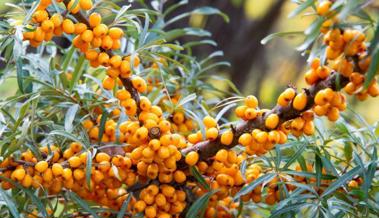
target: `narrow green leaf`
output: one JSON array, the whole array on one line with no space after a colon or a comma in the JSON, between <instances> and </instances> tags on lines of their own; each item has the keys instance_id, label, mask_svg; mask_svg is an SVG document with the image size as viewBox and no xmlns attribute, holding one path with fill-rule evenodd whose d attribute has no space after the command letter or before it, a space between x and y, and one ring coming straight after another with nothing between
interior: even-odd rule
<instances>
[{"instance_id":1,"label":"narrow green leaf","mask_svg":"<svg viewBox=\"0 0 379 218\"><path fill-rule=\"evenodd\" d=\"M79 106L78 104L74 104L68 109L65 115L65 119L64 126L66 131L70 133L72 132L73 128L73 122L79 108Z\"/></svg>"},{"instance_id":2,"label":"narrow green leaf","mask_svg":"<svg viewBox=\"0 0 379 218\"><path fill-rule=\"evenodd\" d=\"M292 155L290 159L286 161L286 163L283 168L284 169L288 169L288 168L294 161L298 159L299 155L300 157L306 147L306 144L305 143L301 143L301 147L300 148L296 148L296 153Z\"/></svg>"},{"instance_id":3,"label":"narrow green leaf","mask_svg":"<svg viewBox=\"0 0 379 218\"><path fill-rule=\"evenodd\" d=\"M17 218L21 216L20 215L17 208L16 204L10 196L1 188L0 189L0 194L1 198L5 203L5 205L9 210L13 217Z\"/></svg>"},{"instance_id":4,"label":"narrow green leaf","mask_svg":"<svg viewBox=\"0 0 379 218\"><path fill-rule=\"evenodd\" d=\"M355 175L359 174L363 170L360 166L356 166L348 172L341 176L338 180L334 182L322 193L321 197L322 197L326 196L330 194L336 190L341 187L354 177Z\"/></svg>"},{"instance_id":5,"label":"narrow green leaf","mask_svg":"<svg viewBox=\"0 0 379 218\"><path fill-rule=\"evenodd\" d=\"M129 192L131 193L128 193L128 196L123 203L121 208L117 215L117 218L124 218L124 216L128 207L129 204L132 196L133 194L133 192Z\"/></svg>"},{"instance_id":6,"label":"narrow green leaf","mask_svg":"<svg viewBox=\"0 0 379 218\"><path fill-rule=\"evenodd\" d=\"M72 78L70 84L70 89L68 90L72 91L74 87L77 83L82 75L85 62L85 60L86 60L84 55L83 55L81 56L80 56L76 65L73 73L72 74Z\"/></svg>"},{"instance_id":7,"label":"narrow green leaf","mask_svg":"<svg viewBox=\"0 0 379 218\"><path fill-rule=\"evenodd\" d=\"M85 211L90 213L93 217L98 218L100 217L95 213L97 212L93 211L89 205L75 193L70 191L66 192L69 194L70 198L83 208Z\"/></svg>"},{"instance_id":8,"label":"narrow green leaf","mask_svg":"<svg viewBox=\"0 0 379 218\"><path fill-rule=\"evenodd\" d=\"M242 188L234 197L234 200L236 200L240 198L240 197L249 193L255 189L257 187L264 182L267 182L272 180L276 175L275 173L267 173L269 174L264 174L264 175L258 178Z\"/></svg>"},{"instance_id":9,"label":"narrow green leaf","mask_svg":"<svg viewBox=\"0 0 379 218\"><path fill-rule=\"evenodd\" d=\"M208 204L210 197L218 191L219 190L213 190L209 192L208 192L197 199L191 206L188 211L186 215L186 218L194 218L203 217L199 215L202 213L203 213Z\"/></svg>"},{"instance_id":10,"label":"narrow green leaf","mask_svg":"<svg viewBox=\"0 0 379 218\"><path fill-rule=\"evenodd\" d=\"M90 191L91 191L93 187L91 185L91 180L92 164L92 154L88 149L87 153L86 166L86 180L87 186L88 186Z\"/></svg>"},{"instance_id":11,"label":"narrow green leaf","mask_svg":"<svg viewBox=\"0 0 379 218\"><path fill-rule=\"evenodd\" d=\"M71 61L73 57L73 55L76 49L74 46L71 46L69 50L66 53L63 60L62 67L63 72L63 76L65 76L64 73L67 72L68 67L71 62Z\"/></svg>"},{"instance_id":12,"label":"narrow green leaf","mask_svg":"<svg viewBox=\"0 0 379 218\"><path fill-rule=\"evenodd\" d=\"M196 9L192 11L193 14L210 15L215 15L213 14L219 15L223 18L225 22L229 22L229 18L226 14L222 12L218 9L213 7L205 6Z\"/></svg>"},{"instance_id":13,"label":"narrow green leaf","mask_svg":"<svg viewBox=\"0 0 379 218\"><path fill-rule=\"evenodd\" d=\"M320 187L321 183L322 171L322 163L321 159L317 153L315 156L315 162L316 184L317 187Z\"/></svg>"},{"instance_id":14,"label":"narrow green leaf","mask_svg":"<svg viewBox=\"0 0 379 218\"><path fill-rule=\"evenodd\" d=\"M49 135L57 135L62 136L71 140L75 142L77 142L81 143L87 147L85 148L89 148L89 144L88 143L84 143L84 142L78 139L80 138L76 136L63 130L55 130L51 132L50 131Z\"/></svg>"},{"instance_id":15,"label":"narrow green leaf","mask_svg":"<svg viewBox=\"0 0 379 218\"><path fill-rule=\"evenodd\" d=\"M193 93L189 95L184 98L180 99L177 105L180 106L181 106L189 102L193 101L197 97L195 93Z\"/></svg>"},{"instance_id":16,"label":"narrow green leaf","mask_svg":"<svg viewBox=\"0 0 379 218\"><path fill-rule=\"evenodd\" d=\"M371 55L375 50L376 49L378 48L379 40L379 21L376 26L376 27L373 39L372 40L370 43L369 51L369 55Z\"/></svg>"},{"instance_id":17,"label":"narrow green leaf","mask_svg":"<svg viewBox=\"0 0 379 218\"><path fill-rule=\"evenodd\" d=\"M379 48L377 49L375 49L372 56L370 65L365 77L365 79L364 88L367 89L373 80L375 76L376 75L379 68Z\"/></svg>"},{"instance_id":18,"label":"narrow green leaf","mask_svg":"<svg viewBox=\"0 0 379 218\"><path fill-rule=\"evenodd\" d=\"M198 170L197 169L196 167L192 166L191 165L190 170L191 175L195 177L195 178L205 190L210 191L210 187L209 184L207 184L205 180Z\"/></svg>"},{"instance_id":19,"label":"narrow green leaf","mask_svg":"<svg viewBox=\"0 0 379 218\"><path fill-rule=\"evenodd\" d=\"M299 14L306 9L311 6L314 2L313 0L308 0L298 6L296 9L291 12L288 16L290 18L295 16Z\"/></svg>"},{"instance_id":20,"label":"narrow green leaf","mask_svg":"<svg viewBox=\"0 0 379 218\"><path fill-rule=\"evenodd\" d=\"M301 31L292 31L288 32L279 32L271 34L267 36L260 41L261 43L261 44L265 45L266 44L273 39L277 37L281 37L297 35L303 34L303 32Z\"/></svg>"},{"instance_id":21,"label":"narrow green leaf","mask_svg":"<svg viewBox=\"0 0 379 218\"><path fill-rule=\"evenodd\" d=\"M290 204L278 210L275 210L272 212L270 217L279 217L279 216L288 212L292 211L296 212L305 206L314 206L313 204L304 202L300 202L302 203L298 203Z\"/></svg>"},{"instance_id":22,"label":"narrow green leaf","mask_svg":"<svg viewBox=\"0 0 379 218\"><path fill-rule=\"evenodd\" d=\"M102 115L100 121L99 132L98 139L100 143L101 141L104 133L106 121L108 117L109 113L107 112L106 108L102 107Z\"/></svg>"},{"instance_id":23,"label":"narrow green leaf","mask_svg":"<svg viewBox=\"0 0 379 218\"><path fill-rule=\"evenodd\" d=\"M4 180L11 183L13 185L24 192L31 200L31 203L36 204L37 207L39 212L41 212L43 217L48 217L48 215L46 209L45 204L42 203L41 199L36 196L35 193L32 192L31 189L27 189L23 187L23 186L16 182L12 180L11 179L0 175L0 179Z\"/></svg>"}]
</instances>

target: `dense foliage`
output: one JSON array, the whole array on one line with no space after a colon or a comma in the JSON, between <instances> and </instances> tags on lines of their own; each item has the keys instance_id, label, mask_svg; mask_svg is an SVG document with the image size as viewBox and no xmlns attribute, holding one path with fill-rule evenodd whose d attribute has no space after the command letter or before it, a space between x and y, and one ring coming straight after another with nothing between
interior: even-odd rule
<instances>
[{"instance_id":1,"label":"dense foliage","mask_svg":"<svg viewBox=\"0 0 379 218\"><path fill-rule=\"evenodd\" d=\"M300 5L290 16L306 12L315 20L303 33L305 40L297 49L309 57L309 66L304 75L307 87L299 89L290 84L278 97L277 104L271 109L262 109L255 95L241 96L235 85L214 73L229 63L216 61L222 56L221 50L210 54L204 60L191 55L195 46L216 45L206 30L190 27L177 29L167 28L172 24L191 15L220 16L228 23L228 17L220 11L211 7L198 8L171 18L169 14L188 2L184 1L166 6L164 1L137 1L133 7L125 2L80 0L52 0L24 1L19 4L6 4L12 9L0 23L0 52L5 65L0 74L2 78L17 77L18 91L15 95L0 101L0 200L0 216L5 217L157 217L161 218L180 217L248 217L252 215L279 217L373 217L379 216L377 123L371 125L349 108L347 95L362 100L379 95L379 87L376 80L379 62L379 24L364 11L370 2L352 0L294 1ZM299 34L299 32L274 33L262 40L263 45L275 37ZM226 83L235 93L226 92L215 85L215 81ZM181 44L182 36L195 40ZM234 119L227 115L234 109Z\"/></svg>"}]
</instances>

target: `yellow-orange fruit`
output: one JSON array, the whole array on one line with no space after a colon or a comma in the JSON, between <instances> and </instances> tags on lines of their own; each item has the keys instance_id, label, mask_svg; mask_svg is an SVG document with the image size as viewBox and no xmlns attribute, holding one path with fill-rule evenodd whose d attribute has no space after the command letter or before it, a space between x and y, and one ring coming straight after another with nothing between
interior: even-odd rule
<instances>
[{"instance_id":1,"label":"yellow-orange fruit","mask_svg":"<svg viewBox=\"0 0 379 218\"><path fill-rule=\"evenodd\" d=\"M97 13L92 13L89 17L89 23L91 28L93 28L101 24L101 19L102 21L101 15Z\"/></svg>"},{"instance_id":2,"label":"yellow-orange fruit","mask_svg":"<svg viewBox=\"0 0 379 218\"><path fill-rule=\"evenodd\" d=\"M188 153L185 158L185 162L190 166L193 166L198 162L199 158L199 154L197 152L193 151L192 151Z\"/></svg>"}]
</instances>

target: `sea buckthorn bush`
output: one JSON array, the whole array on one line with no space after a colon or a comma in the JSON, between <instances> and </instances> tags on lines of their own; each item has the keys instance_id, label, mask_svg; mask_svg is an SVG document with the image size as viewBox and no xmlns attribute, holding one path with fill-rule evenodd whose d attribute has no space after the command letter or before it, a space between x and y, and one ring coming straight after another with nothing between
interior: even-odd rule
<instances>
[{"instance_id":1,"label":"sea buckthorn bush","mask_svg":"<svg viewBox=\"0 0 379 218\"><path fill-rule=\"evenodd\" d=\"M190 27L167 29L168 25L192 14L221 17L228 23L228 17L217 9L209 7L198 8L173 18L167 16L187 1L165 6L165 1L159 2L160 6L141 1L137 9L125 1L119 4L109 1L85 0L42 0L38 1L22 1L20 5L8 4L15 11L0 22L0 52L5 63L2 76L17 78L18 91L15 95L0 101L0 190L1 202L0 213L2 217L126 217L169 218L296 217L378 217L378 153L377 124L371 125L348 106L355 98L361 101L379 95L379 88L376 78L379 62L379 35L378 22L364 11L371 1L314 0L296 1L299 5L290 15L305 14L314 17L314 21L304 32L304 43L297 48L308 58L306 70L302 75L305 87L296 87L291 82L277 97L276 105L265 110L256 96L235 94L226 97L204 74L212 75L213 69L227 64L216 59L220 52L207 55L204 59L192 56L192 47L204 44L215 44L209 39L182 44L180 38L190 36L209 37L207 30ZM270 35L262 40L263 45L275 37L294 33L290 32ZM214 95L216 100L209 101L209 94Z\"/></svg>"}]
</instances>

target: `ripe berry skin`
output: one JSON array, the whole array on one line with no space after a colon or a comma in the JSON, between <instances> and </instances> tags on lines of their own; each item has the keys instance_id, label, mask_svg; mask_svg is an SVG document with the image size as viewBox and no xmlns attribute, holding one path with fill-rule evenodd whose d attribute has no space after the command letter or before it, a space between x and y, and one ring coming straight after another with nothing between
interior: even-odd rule
<instances>
[{"instance_id":1,"label":"ripe berry skin","mask_svg":"<svg viewBox=\"0 0 379 218\"><path fill-rule=\"evenodd\" d=\"M288 106L289 102L295 97L296 93L294 89L292 88L288 88L283 92L282 92L278 98L277 103L279 105L283 107Z\"/></svg>"},{"instance_id":2,"label":"ripe berry skin","mask_svg":"<svg viewBox=\"0 0 379 218\"><path fill-rule=\"evenodd\" d=\"M12 172L11 178L12 177L18 180L19 181L23 180L26 174L26 173L25 169L21 168L17 169Z\"/></svg>"},{"instance_id":3,"label":"ripe berry skin","mask_svg":"<svg viewBox=\"0 0 379 218\"><path fill-rule=\"evenodd\" d=\"M215 119L209 116L205 116L203 119L203 121L204 125L208 128L216 127L217 125L217 123Z\"/></svg>"},{"instance_id":4,"label":"ripe berry skin","mask_svg":"<svg viewBox=\"0 0 379 218\"><path fill-rule=\"evenodd\" d=\"M102 21L101 15L97 13L92 13L89 17L89 23L91 28L93 28L101 24L101 19Z\"/></svg>"},{"instance_id":5,"label":"ripe berry skin","mask_svg":"<svg viewBox=\"0 0 379 218\"><path fill-rule=\"evenodd\" d=\"M275 129L279 123L279 116L276 114L271 114L269 115L268 115L265 121L265 126L269 129Z\"/></svg>"},{"instance_id":6,"label":"ripe berry skin","mask_svg":"<svg viewBox=\"0 0 379 218\"><path fill-rule=\"evenodd\" d=\"M307 96L304 92L297 94L293 101L293 108L299 111L303 110L306 107L307 103Z\"/></svg>"},{"instance_id":7,"label":"ripe berry skin","mask_svg":"<svg viewBox=\"0 0 379 218\"><path fill-rule=\"evenodd\" d=\"M81 9L85 10L89 10L93 7L93 3L92 0L79 0L79 4Z\"/></svg>"},{"instance_id":8,"label":"ripe berry skin","mask_svg":"<svg viewBox=\"0 0 379 218\"><path fill-rule=\"evenodd\" d=\"M81 35L81 39L86 42L91 42L93 40L94 36L92 31L90 30L85 30Z\"/></svg>"},{"instance_id":9,"label":"ripe berry skin","mask_svg":"<svg viewBox=\"0 0 379 218\"><path fill-rule=\"evenodd\" d=\"M193 151L192 151L188 153L185 158L185 162L190 166L193 166L198 162L199 158L199 154L197 152Z\"/></svg>"},{"instance_id":10,"label":"ripe berry skin","mask_svg":"<svg viewBox=\"0 0 379 218\"><path fill-rule=\"evenodd\" d=\"M234 134L233 133L231 130L229 130L225 131L223 134L222 132L221 139L221 143L225 145L230 145L233 141Z\"/></svg>"},{"instance_id":11,"label":"ripe berry skin","mask_svg":"<svg viewBox=\"0 0 379 218\"><path fill-rule=\"evenodd\" d=\"M63 169L62 165L58 163L54 163L52 166L52 171L54 175L54 176L58 176L62 175L63 171Z\"/></svg>"},{"instance_id":12,"label":"ripe berry skin","mask_svg":"<svg viewBox=\"0 0 379 218\"><path fill-rule=\"evenodd\" d=\"M246 97L244 101L246 106L252 108L256 108L258 105L258 100L255 96L251 95L250 95Z\"/></svg>"},{"instance_id":13,"label":"ripe berry skin","mask_svg":"<svg viewBox=\"0 0 379 218\"><path fill-rule=\"evenodd\" d=\"M113 39L120 39L123 35L124 34L122 30L120 28L114 27L112 28L110 28L109 31L109 36Z\"/></svg>"},{"instance_id":14,"label":"ripe berry skin","mask_svg":"<svg viewBox=\"0 0 379 218\"><path fill-rule=\"evenodd\" d=\"M211 128L210 127L207 131L206 129L206 138L210 140L215 140L218 136L218 129L214 127Z\"/></svg>"},{"instance_id":15,"label":"ripe berry skin","mask_svg":"<svg viewBox=\"0 0 379 218\"><path fill-rule=\"evenodd\" d=\"M39 172L41 173L44 172L48 167L48 165L47 161L40 161L35 165L35 169Z\"/></svg>"},{"instance_id":16,"label":"ripe berry skin","mask_svg":"<svg viewBox=\"0 0 379 218\"><path fill-rule=\"evenodd\" d=\"M247 133L242 134L239 138L238 143L244 146L248 146L252 141L253 138L252 138L251 134Z\"/></svg>"},{"instance_id":17,"label":"ripe berry skin","mask_svg":"<svg viewBox=\"0 0 379 218\"><path fill-rule=\"evenodd\" d=\"M73 22L69 19L65 19L62 24L63 31L67 34L71 34L74 33L75 30L75 26Z\"/></svg>"},{"instance_id":18,"label":"ripe berry skin","mask_svg":"<svg viewBox=\"0 0 379 218\"><path fill-rule=\"evenodd\" d=\"M329 1L324 1L320 3L317 7L317 13L322 16L326 15L329 12L331 4L333 4Z\"/></svg>"},{"instance_id":19,"label":"ripe berry skin","mask_svg":"<svg viewBox=\"0 0 379 218\"><path fill-rule=\"evenodd\" d=\"M74 156L70 158L69 157L68 161L71 168L76 168L80 166L81 165L81 161L79 157L75 156Z\"/></svg>"}]
</instances>

